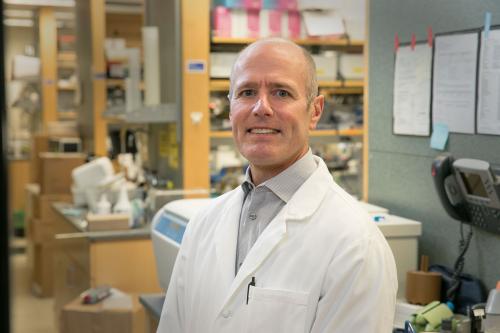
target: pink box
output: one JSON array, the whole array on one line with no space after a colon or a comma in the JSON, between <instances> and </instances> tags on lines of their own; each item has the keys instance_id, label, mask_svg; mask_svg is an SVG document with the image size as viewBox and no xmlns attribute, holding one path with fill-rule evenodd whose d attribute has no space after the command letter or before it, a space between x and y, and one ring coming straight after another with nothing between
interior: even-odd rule
<instances>
[{"instance_id":1,"label":"pink box","mask_svg":"<svg viewBox=\"0 0 500 333\"><path fill-rule=\"evenodd\" d=\"M282 35L281 28L281 26L282 12L278 10L270 10L269 13L269 31L271 36L278 36L278 37Z\"/></svg>"},{"instance_id":2,"label":"pink box","mask_svg":"<svg viewBox=\"0 0 500 333\"><path fill-rule=\"evenodd\" d=\"M282 10L290 10L297 11L298 9L298 7L297 0L278 0L278 8Z\"/></svg>"},{"instance_id":3,"label":"pink box","mask_svg":"<svg viewBox=\"0 0 500 333\"><path fill-rule=\"evenodd\" d=\"M231 37L231 19L230 10L226 7L218 6L213 9L213 19L214 25L213 23L214 36L219 37Z\"/></svg>"},{"instance_id":4,"label":"pink box","mask_svg":"<svg viewBox=\"0 0 500 333\"><path fill-rule=\"evenodd\" d=\"M243 4L244 8L249 9L260 10L262 7L262 0L243 0Z\"/></svg>"},{"instance_id":5,"label":"pink box","mask_svg":"<svg viewBox=\"0 0 500 333\"><path fill-rule=\"evenodd\" d=\"M251 10L247 10L247 20L248 36L251 38L258 38L260 34L260 10L249 9Z\"/></svg>"},{"instance_id":6,"label":"pink box","mask_svg":"<svg viewBox=\"0 0 500 333\"><path fill-rule=\"evenodd\" d=\"M301 30L301 19L300 12L298 11L288 11L288 22L289 38L296 39L296 38L300 38Z\"/></svg>"}]
</instances>

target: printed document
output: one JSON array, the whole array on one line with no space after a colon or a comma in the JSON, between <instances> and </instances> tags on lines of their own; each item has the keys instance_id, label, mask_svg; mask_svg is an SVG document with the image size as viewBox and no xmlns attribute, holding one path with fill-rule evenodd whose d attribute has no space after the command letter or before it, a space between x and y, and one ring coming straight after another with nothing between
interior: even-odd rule
<instances>
[{"instance_id":1,"label":"printed document","mask_svg":"<svg viewBox=\"0 0 500 333\"><path fill-rule=\"evenodd\" d=\"M487 39L483 31L481 37L481 43L479 71L479 78L477 126L478 133L485 134L491 134L500 135L500 45L500 30L490 30Z\"/></svg>"},{"instance_id":2,"label":"printed document","mask_svg":"<svg viewBox=\"0 0 500 333\"><path fill-rule=\"evenodd\" d=\"M427 44L417 44L413 51L410 46L404 46L399 48L396 54L393 102L393 130L394 134L426 136L430 135L430 103L432 56L432 48Z\"/></svg>"},{"instance_id":3,"label":"printed document","mask_svg":"<svg viewBox=\"0 0 500 333\"><path fill-rule=\"evenodd\" d=\"M442 123L446 124L451 132L474 134L475 130L475 123L477 56L479 37L479 33L474 32L470 33L436 36L435 41L435 48L433 72L433 101L432 103L433 123Z\"/></svg>"}]
</instances>

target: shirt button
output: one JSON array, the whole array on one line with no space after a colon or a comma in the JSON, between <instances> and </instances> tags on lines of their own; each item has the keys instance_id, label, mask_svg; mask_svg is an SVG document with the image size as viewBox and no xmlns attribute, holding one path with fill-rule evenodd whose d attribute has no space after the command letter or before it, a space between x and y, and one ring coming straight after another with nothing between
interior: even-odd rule
<instances>
[{"instance_id":1,"label":"shirt button","mask_svg":"<svg viewBox=\"0 0 500 333\"><path fill-rule=\"evenodd\" d=\"M232 312L229 310L225 310L222 312L222 316L227 319L228 318L232 316Z\"/></svg>"},{"instance_id":2,"label":"shirt button","mask_svg":"<svg viewBox=\"0 0 500 333\"><path fill-rule=\"evenodd\" d=\"M251 213L250 215L249 213L249 217L251 220L255 220L257 218L257 214L253 213Z\"/></svg>"}]
</instances>

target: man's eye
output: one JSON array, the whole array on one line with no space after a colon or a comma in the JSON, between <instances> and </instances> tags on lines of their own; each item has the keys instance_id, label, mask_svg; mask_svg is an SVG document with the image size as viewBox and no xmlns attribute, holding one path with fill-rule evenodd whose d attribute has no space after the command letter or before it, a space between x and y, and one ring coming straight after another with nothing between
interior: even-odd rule
<instances>
[{"instance_id":1,"label":"man's eye","mask_svg":"<svg viewBox=\"0 0 500 333\"><path fill-rule=\"evenodd\" d=\"M288 91L280 89L280 91L279 89L276 93L276 95L279 97L288 97L291 95L288 92Z\"/></svg>"},{"instance_id":2,"label":"man's eye","mask_svg":"<svg viewBox=\"0 0 500 333\"><path fill-rule=\"evenodd\" d=\"M247 90L242 90L239 94L239 96L246 97L250 97L255 96L255 91L251 89L245 89Z\"/></svg>"}]
</instances>

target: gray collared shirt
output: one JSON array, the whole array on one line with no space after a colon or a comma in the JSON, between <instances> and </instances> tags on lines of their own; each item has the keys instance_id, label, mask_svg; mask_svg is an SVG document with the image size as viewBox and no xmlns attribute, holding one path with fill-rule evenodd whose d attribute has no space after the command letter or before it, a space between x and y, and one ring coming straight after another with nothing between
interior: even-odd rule
<instances>
[{"instance_id":1,"label":"gray collared shirt","mask_svg":"<svg viewBox=\"0 0 500 333\"><path fill-rule=\"evenodd\" d=\"M236 274L250 250L260 235L267 226L292 197L299 188L316 169L317 165L312 155L311 148L308 152L291 166L279 174L257 186L254 185L251 179L250 168L247 169L244 182L241 187L244 192L244 199L240 216L237 244L236 263Z\"/></svg>"}]
</instances>

